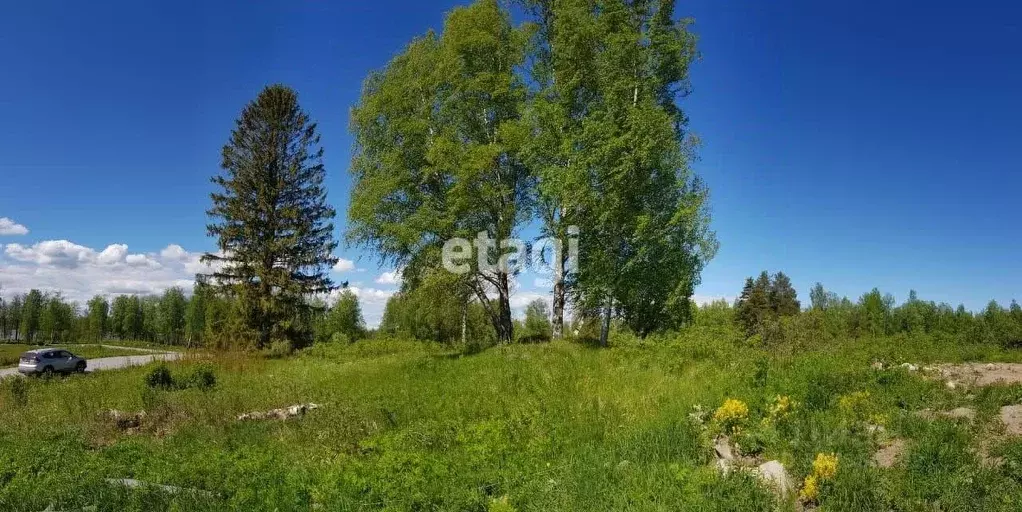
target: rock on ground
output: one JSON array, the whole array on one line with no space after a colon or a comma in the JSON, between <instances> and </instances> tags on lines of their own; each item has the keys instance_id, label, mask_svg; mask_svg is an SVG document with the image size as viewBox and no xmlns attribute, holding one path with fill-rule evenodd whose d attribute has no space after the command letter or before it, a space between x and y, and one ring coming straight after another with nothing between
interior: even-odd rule
<instances>
[{"instance_id":1,"label":"rock on ground","mask_svg":"<svg viewBox=\"0 0 1022 512\"><path fill-rule=\"evenodd\" d=\"M270 419L283 420L304 415L307 411L316 409L321 406L312 402L308 404L298 404L283 408L273 409L266 411L258 411L241 414L236 418L240 421L247 420L265 420Z\"/></svg>"},{"instance_id":2,"label":"rock on ground","mask_svg":"<svg viewBox=\"0 0 1022 512\"><path fill-rule=\"evenodd\" d=\"M725 435L720 435L714 441L714 449L718 459L729 461L734 460L734 456L730 444L729 438Z\"/></svg>"},{"instance_id":3,"label":"rock on ground","mask_svg":"<svg viewBox=\"0 0 1022 512\"><path fill-rule=\"evenodd\" d=\"M1014 436L1022 436L1022 405L1008 405L1010 406L1005 406L1000 409L999 419L1005 426L1005 430L1006 434Z\"/></svg>"},{"instance_id":4,"label":"rock on ground","mask_svg":"<svg viewBox=\"0 0 1022 512\"><path fill-rule=\"evenodd\" d=\"M786 496L792 491L793 486L784 466L779 461L771 460L760 465L751 471L762 481L767 484L780 496Z\"/></svg>"}]
</instances>

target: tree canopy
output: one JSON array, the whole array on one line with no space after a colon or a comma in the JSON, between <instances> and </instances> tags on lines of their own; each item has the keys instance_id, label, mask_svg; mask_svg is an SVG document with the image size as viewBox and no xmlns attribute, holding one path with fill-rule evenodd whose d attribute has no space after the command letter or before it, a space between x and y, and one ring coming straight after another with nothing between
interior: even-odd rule
<instances>
[{"instance_id":1,"label":"tree canopy","mask_svg":"<svg viewBox=\"0 0 1022 512\"><path fill-rule=\"evenodd\" d=\"M475 239L480 231L497 241L510 238L530 215L534 179L520 157L520 148L529 134L522 120L526 87L518 71L526 58L527 31L512 25L509 14L494 0L481 0L467 7L455 8L447 17L441 35L430 33L417 39L383 69L372 73L366 80L360 100L352 112L351 126L357 143L351 167L354 182L349 209L348 241L374 249L384 258L404 268L405 277L441 267L440 254L445 242L454 238ZM500 342L512 341L510 301L512 268L486 268L470 257L468 277L464 282L490 316ZM500 260L500 247L482 248L491 263Z\"/></svg>"},{"instance_id":2,"label":"tree canopy","mask_svg":"<svg viewBox=\"0 0 1022 512\"><path fill-rule=\"evenodd\" d=\"M237 298L244 313L246 328L257 334L258 346L265 346L272 337L285 338L295 345L311 338L311 332L296 320L308 309L311 295L327 293L335 287L327 273L336 262L332 220L336 211L326 203L325 173L316 125L299 105L296 92L286 86L272 85L264 89L242 112L222 153L221 173L211 179L221 189L211 194L212 206L207 212L213 221L207 227L208 234L216 238L220 252L203 255L203 261L219 266L212 274L199 278L202 282L208 278L223 291Z\"/></svg>"}]
</instances>

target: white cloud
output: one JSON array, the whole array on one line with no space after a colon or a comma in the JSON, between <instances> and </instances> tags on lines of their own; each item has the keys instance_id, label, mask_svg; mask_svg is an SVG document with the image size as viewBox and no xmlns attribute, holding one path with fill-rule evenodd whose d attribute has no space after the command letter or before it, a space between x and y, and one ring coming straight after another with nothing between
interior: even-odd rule
<instances>
[{"instance_id":1,"label":"white cloud","mask_svg":"<svg viewBox=\"0 0 1022 512\"><path fill-rule=\"evenodd\" d=\"M98 255L97 259L98 263L112 265L124 261L127 254L128 246L125 244L111 244Z\"/></svg>"},{"instance_id":2,"label":"white cloud","mask_svg":"<svg viewBox=\"0 0 1022 512\"><path fill-rule=\"evenodd\" d=\"M212 269L199 261L201 253L187 251L177 245L171 245L157 253L129 254L127 244L112 244L100 251L65 240L48 240L28 246L8 243L3 250L8 258L0 260L0 277L5 295L24 293L33 288L49 291L59 291L72 301L84 302L94 295L145 294L158 294L171 287L177 286L189 291L193 288L195 273L209 273Z\"/></svg>"},{"instance_id":3,"label":"white cloud","mask_svg":"<svg viewBox=\"0 0 1022 512\"><path fill-rule=\"evenodd\" d=\"M49 292L60 292L70 300L83 303L95 295L111 296L125 294L159 294L171 287L177 286L189 293L194 285L195 274L210 273L215 265L201 263L202 252L191 252L176 244L172 244L157 252L145 253L130 253L127 244L112 244L100 250L81 245L65 240L51 240L29 245L11 243L0 247L7 258L0 257L0 282L4 296L24 293L34 288ZM358 296L367 325L374 328L380 324L387 300L398 290L357 283L349 289ZM387 284L399 284L400 270L384 273L380 280ZM335 268L340 267L346 271L354 270L354 262L343 260ZM332 304L340 291L333 291L327 299Z\"/></svg>"},{"instance_id":4,"label":"white cloud","mask_svg":"<svg viewBox=\"0 0 1022 512\"><path fill-rule=\"evenodd\" d=\"M513 315L517 318L524 318L525 310L529 303L537 299L542 300L547 303L548 309L551 305L552 296L550 292L527 291L515 291L510 296L509 301Z\"/></svg>"},{"instance_id":5,"label":"white cloud","mask_svg":"<svg viewBox=\"0 0 1022 512\"><path fill-rule=\"evenodd\" d=\"M186 261L189 257L189 253L183 249L180 245L174 244L169 245L160 252L160 256L163 260L182 261Z\"/></svg>"},{"instance_id":6,"label":"white cloud","mask_svg":"<svg viewBox=\"0 0 1022 512\"><path fill-rule=\"evenodd\" d=\"M143 254L130 254L125 257L125 262L129 265L136 267L142 267L159 268L163 265L151 256Z\"/></svg>"},{"instance_id":7,"label":"white cloud","mask_svg":"<svg viewBox=\"0 0 1022 512\"><path fill-rule=\"evenodd\" d=\"M382 319L383 313L387 302L397 291L357 286L352 286L346 289L351 291L358 297L363 316L367 326L372 328L378 327ZM326 298L327 303L331 305L335 303L344 289L336 289L329 294Z\"/></svg>"},{"instance_id":8,"label":"white cloud","mask_svg":"<svg viewBox=\"0 0 1022 512\"><path fill-rule=\"evenodd\" d=\"M376 283L381 284L396 285L401 283L401 272L400 268L395 270L389 271L383 273L376 279Z\"/></svg>"},{"instance_id":9,"label":"white cloud","mask_svg":"<svg viewBox=\"0 0 1022 512\"><path fill-rule=\"evenodd\" d=\"M5 251L8 256L19 261L45 266L68 268L75 268L82 264L95 260L97 254L93 249L65 240L50 240L37 243L31 246L25 246L15 243L7 244Z\"/></svg>"},{"instance_id":10,"label":"white cloud","mask_svg":"<svg viewBox=\"0 0 1022 512\"><path fill-rule=\"evenodd\" d=\"M6 217L0 217L0 235L8 236L11 235L26 235L29 231L25 226L15 222L11 219Z\"/></svg>"},{"instance_id":11,"label":"white cloud","mask_svg":"<svg viewBox=\"0 0 1022 512\"><path fill-rule=\"evenodd\" d=\"M354 261L341 258L337 262L333 267L333 271L337 273L341 273L353 270L355 267Z\"/></svg>"}]
</instances>

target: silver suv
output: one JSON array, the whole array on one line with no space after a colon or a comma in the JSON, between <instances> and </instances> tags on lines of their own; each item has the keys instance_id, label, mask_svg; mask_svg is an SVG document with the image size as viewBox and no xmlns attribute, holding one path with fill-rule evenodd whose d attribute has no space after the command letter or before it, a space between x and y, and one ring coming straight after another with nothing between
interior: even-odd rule
<instances>
[{"instance_id":1,"label":"silver suv","mask_svg":"<svg viewBox=\"0 0 1022 512\"><path fill-rule=\"evenodd\" d=\"M18 367L19 372L25 374L40 374L47 375L59 372L63 373L84 372L87 365L86 360L73 354L65 349L57 348L44 348L27 351L21 354Z\"/></svg>"}]
</instances>

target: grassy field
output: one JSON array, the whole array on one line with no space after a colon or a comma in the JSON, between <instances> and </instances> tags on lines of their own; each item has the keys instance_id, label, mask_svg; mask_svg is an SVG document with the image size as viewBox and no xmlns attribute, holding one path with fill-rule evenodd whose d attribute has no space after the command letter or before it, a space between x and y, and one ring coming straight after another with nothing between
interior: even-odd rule
<instances>
[{"instance_id":1,"label":"grassy field","mask_svg":"<svg viewBox=\"0 0 1022 512\"><path fill-rule=\"evenodd\" d=\"M999 406L1022 402L1022 385L955 390L898 367L878 371L869 366L878 358L890 363L978 360L1022 361L1022 354L983 346L946 346L921 337L849 342L811 350L769 351L735 345L712 331L691 330L679 336L647 343L621 341L606 351L567 343L493 348L471 356L421 343L379 340L348 346L317 346L289 359L265 359L248 355L222 355L210 362L191 360L169 365L176 378L188 375L197 365L212 365L218 380L212 389L151 390L143 381L151 366L50 381L31 379L20 392L10 381L0 385L0 510L69 510L93 505L100 510L658 510L792 510L794 497L782 503L743 470L721 477L715 468L711 437L723 426L712 414L729 397L748 404L748 414L734 417L735 437L744 452L782 461L799 487L820 452L838 456L835 476L819 483L818 506L826 510L1015 510L1022 501L1022 442L1001 437L987 442L990 453L1003 457L1003 465L987 467L974 452L986 437ZM237 414L311 402L322 406L290 420L238 421ZM896 466L884 470L871 463L876 448L893 436L906 440L906 452ZM211 492L170 494L151 488L131 490L109 485L104 478L126 478ZM975 422L921 418L915 411L952 409L963 404L979 411ZM102 415L105 410L147 411L140 428L120 429ZM790 398L788 412L777 412L777 396ZM698 422L698 407L710 417ZM866 425L883 425L880 434Z\"/></svg>"},{"instance_id":2,"label":"grassy field","mask_svg":"<svg viewBox=\"0 0 1022 512\"><path fill-rule=\"evenodd\" d=\"M74 354L84 358L89 359L127 355L136 355L140 353L139 351L109 348L98 345L72 345L54 345L67 349ZM45 346L8 343L4 343L0 345L0 368L18 365L19 356L25 351L37 348L42 348Z\"/></svg>"}]
</instances>

